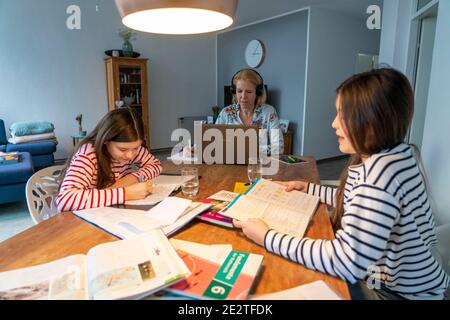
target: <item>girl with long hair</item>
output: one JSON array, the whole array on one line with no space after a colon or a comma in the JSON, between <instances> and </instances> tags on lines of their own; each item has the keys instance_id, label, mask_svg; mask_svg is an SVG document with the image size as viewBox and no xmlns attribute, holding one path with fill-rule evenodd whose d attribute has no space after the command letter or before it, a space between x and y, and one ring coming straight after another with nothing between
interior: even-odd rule
<instances>
[{"instance_id":1,"label":"girl with long hair","mask_svg":"<svg viewBox=\"0 0 450 320\"><path fill-rule=\"evenodd\" d=\"M291 236L270 229L263 220L233 221L251 239L263 246L269 251L304 265L308 268L339 277L351 283L360 282L370 289L371 297L377 299L442 299L449 282L449 278L431 252L437 241L434 229L435 223L427 192L425 175L414 155L414 148L404 142L413 117L414 101L413 91L407 78L401 73L393 69L384 68L352 76L337 88L336 107L337 114L332 124L338 138L340 152L352 155L349 165L344 172L338 189L301 181L281 182L289 192L294 189L320 196L322 202L335 207L332 220L336 236L335 240L316 240Z\"/></svg>"},{"instance_id":2,"label":"girl with long hair","mask_svg":"<svg viewBox=\"0 0 450 320\"><path fill-rule=\"evenodd\" d=\"M61 174L64 178L60 187L59 193L55 200L59 211L68 211L122 204L127 200L144 199L152 190L152 184L151 179L159 175L161 171L160 162L146 149L144 141L145 137L142 122L130 108L120 108L109 112L102 118L93 131L80 142L75 150L69 157L65 168Z\"/></svg>"}]
</instances>

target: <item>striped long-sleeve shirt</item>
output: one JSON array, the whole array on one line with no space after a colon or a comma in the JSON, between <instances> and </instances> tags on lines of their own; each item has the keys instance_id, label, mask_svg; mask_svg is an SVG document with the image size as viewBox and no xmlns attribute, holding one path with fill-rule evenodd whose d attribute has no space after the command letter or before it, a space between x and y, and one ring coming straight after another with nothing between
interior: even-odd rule
<instances>
[{"instance_id":1,"label":"striped long-sleeve shirt","mask_svg":"<svg viewBox=\"0 0 450 320\"><path fill-rule=\"evenodd\" d=\"M68 168L61 186L60 191L55 200L59 211L66 211L79 210L87 208L102 207L125 203L126 197L124 187L105 189L97 189L97 159L94 147L92 143L88 143L80 147L80 148L73 157ZM147 179L151 179L159 175L161 171L161 167L160 162L143 147L140 147L135 157L127 163L122 165L112 162L112 170L116 180L131 174L138 178L142 175ZM134 166L137 170L133 171Z\"/></svg>"},{"instance_id":2,"label":"striped long-sleeve shirt","mask_svg":"<svg viewBox=\"0 0 450 320\"><path fill-rule=\"evenodd\" d=\"M308 268L336 276L352 283L363 279L374 288L386 288L408 299L442 299L445 291L449 284L449 278L430 251L437 241L434 230L435 224L423 179L409 145L401 144L396 147L374 155L359 165L349 167L344 193L344 213L341 221L342 229L337 230L335 240L316 240L305 238L299 238L269 230L266 234L264 244L267 250L304 265ZM321 197L321 201L334 206L336 189L310 184L307 192Z\"/></svg>"}]
</instances>

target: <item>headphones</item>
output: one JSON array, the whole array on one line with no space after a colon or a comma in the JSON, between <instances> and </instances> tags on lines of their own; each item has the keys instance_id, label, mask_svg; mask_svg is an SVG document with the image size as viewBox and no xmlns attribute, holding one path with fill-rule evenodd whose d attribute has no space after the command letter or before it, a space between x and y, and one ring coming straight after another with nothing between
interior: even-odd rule
<instances>
[{"instance_id":1,"label":"headphones","mask_svg":"<svg viewBox=\"0 0 450 320\"><path fill-rule=\"evenodd\" d=\"M255 70L246 68L247 69L242 69L236 72L233 76L231 80L231 83L230 90L233 95L237 94L236 93L236 87L234 83L234 80L237 74L243 71L251 71L253 72L260 78L261 82L256 88L256 96L258 96L258 97L262 95L264 91L264 81L261 75Z\"/></svg>"}]
</instances>

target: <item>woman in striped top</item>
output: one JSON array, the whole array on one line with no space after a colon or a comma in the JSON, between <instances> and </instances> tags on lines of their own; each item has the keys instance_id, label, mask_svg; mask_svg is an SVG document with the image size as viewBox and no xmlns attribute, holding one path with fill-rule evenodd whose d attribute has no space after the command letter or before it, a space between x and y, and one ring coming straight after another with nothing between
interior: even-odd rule
<instances>
[{"instance_id":1,"label":"woman in striped top","mask_svg":"<svg viewBox=\"0 0 450 320\"><path fill-rule=\"evenodd\" d=\"M412 88L404 75L392 69L378 69L351 77L338 88L336 103L337 114L332 125L338 137L340 151L352 155L348 168L344 171L339 189L316 185L302 181L280 182L285 185L287 192L295 189L319 196L323 202L335 206L333 222L337 238L333 240L316 240L295 237L270 230L262 220L233 221L248 237L272 252L316 270L341 278L351 283L359 282L368 288L372 298L383 299L442 299L450 279L433 255L433 249L437 242L434 230L435 223L427 193L425 176L416 159L414 149L409 145L403 143L412 119L414 104Z\"/></svg>"},{"instance_id":2,"label":"woman in striped top","mask_svg":"<svg viewBox=\"0 0 450 320\"><path fill-rule=\"evenodd\" d=\"M69 158L67 166L61 175L65 175L58 194L55 200L59 211L68 211L122 204L127 200L144 199L152 190L152 184L151 179L159 175L161 171L160 163L144 146L144 131L142 123L130 108L121 108L109 112L103 117L93 131L82 140L74 153Z\"/></svg>"}]
</instances>

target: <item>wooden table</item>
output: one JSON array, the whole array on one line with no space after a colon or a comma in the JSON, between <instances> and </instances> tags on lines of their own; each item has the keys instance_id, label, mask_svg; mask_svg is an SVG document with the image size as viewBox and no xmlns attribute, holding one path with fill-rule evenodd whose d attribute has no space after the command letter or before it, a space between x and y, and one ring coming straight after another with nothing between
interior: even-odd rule
<instances>
[{"instance_id":1,"label":"wooden table","mask_svg":"<svg viewBox=\"0 0 450 320\"><path fill-rule=\"evenodd\" d=\"M97 244L117 240L117 238L78 218L69 212L64 212L29 229L5 241L0 244L0 272L43 263L75 254L86 254L88 250ZM323 280L345 299L350 299L347 283L334 277L308 269L281 257L267 252L264 248L257 245L249 240L237 229L232 230L216 226L196 220L174 235L175 238L207 244L232 244L234 250L239 250L264 255L263 265L261 272L254 289L254 293L259 294L274 292L319 280ZM192 200L199 200L204 199L220 190L233 190L235 181L247 181L245 165L193 165L199 167L200 183L199 195ZM298 165L281 165L279 174L271 178L279 180L306 179L315 182L319 182L319 176L314 158L304 158L309 162ZM306 233L307 237L314 238L333 239L334 235L326 209L325 205L321 204L313 218ZM182 167L164 161L163 166L164 172L178 173Z\"/></svg>"}]
</instances>

